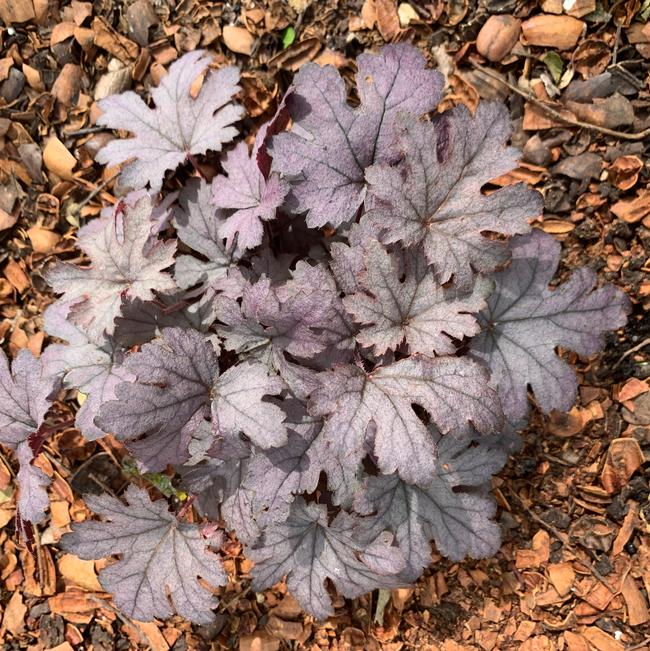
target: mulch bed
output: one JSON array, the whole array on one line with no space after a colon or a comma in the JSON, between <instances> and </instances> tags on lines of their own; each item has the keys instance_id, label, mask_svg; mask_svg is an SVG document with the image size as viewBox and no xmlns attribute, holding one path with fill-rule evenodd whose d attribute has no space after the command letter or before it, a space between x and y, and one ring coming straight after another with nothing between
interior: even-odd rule
<instances>
[{"instance_id":1,"label":"mulch bed","mask_svg":"<svg viewBox=\"0 0 650 651\"><path fill-rule=\"evenodd\" d=\"M38 355L46 343L41 315L52 299L41 274L53 257L73 260L76 228L115 200L115 170L101 170L93 156L113 135L94 126L97 99L129 88L141 92L161 79L167 65L185 51L207 47L218 65L234 62L243 69L242 96L252 133L273 111L295 72L306 61L335 65L352 85L356 54L391 41L413 41L446 76L448 84L441 110L462 102L474 109L479 99L507 101L514 122L513 143L524 150L521 167L493 182L502 186L524 180L544 194L545 216L535 225L563 241L562 279L581 264L595 268L601 281L613 282L628 293L634 306L626 329L609 336L604 353L587 359L569 355L581 379L579 402L568 415L536 416L524 434L524 448L494 481L504 544L494 559L453 563L433 553L431 567L414 587L336 602L336 616L323 623L306 616L282 584L257 595L249 588L251 564L241 554L241 546L233 537L222 550L230 577L214 625L199 628L179 619L144 624L121 617L96 579L97 564L60 553L56 543L72 523L90 516L80 494L101 482L118 487L127 481L119 464L124 452L114 439L86 443L72 426L76 395L56 404L57 430L38 462L53 479L50 520L38 532L38 556L32 557L17 541L14 528L14 463L7 449L0 453L0 636L6 649L240 649L244 651L286 649L442 650L615 651L650 649L650 380L650 191L647 152L650 141L650 3L646 1L546 0L540 3L517 0L424 0L398 4L393 0L255 0L226 3L198 0L74 1L6 0L0 3L0 143L0 337L10 357L25 346Z\"/></svg>"}]
</instances>

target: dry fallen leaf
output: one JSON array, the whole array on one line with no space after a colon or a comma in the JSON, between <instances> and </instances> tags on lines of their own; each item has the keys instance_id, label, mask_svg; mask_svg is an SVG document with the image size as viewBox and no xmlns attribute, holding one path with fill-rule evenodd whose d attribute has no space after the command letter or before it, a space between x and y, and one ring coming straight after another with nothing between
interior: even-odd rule
<instances>
[{"instance_id":1,"label":"dry fallen leaf","mask_svg":"<svg viewBox=\"0 0 650 651\"><path fill-rule=\"evenodd\" d=\"M378 29L383 39L388 42L392 41L401 30L396 0L374 0L374 5L376 13L376 20Z\"/></svg>"},{"instance_id":2,"label":"dry fallen leaf","mask_svg":"<svg viewBox=\"0 0 650 651\"><path fill-rule=\"evenodd\" d=\"M611 208L612 213L621 219L628 223L637 223L650 213L650 191L646 190L641 190L635 198L622 200L615 203Z\"/></svg>"},{"instance_id":3,"label":"dry fallen leaf","mask_svg":"<svg viewBox=\"0 0 650 651\"><path fill-rule=\"evenodd\" d=\"M615 398L620 402L624 402L631 400L644 393L650 391L650 387L647 381L640 380L636 378L630 378L620 390Z\"/></svg>"},{"instance_id":4,"label":"dry fallen leaf","mask_svg":"<svg viewBox=\"0 0 650 651\"><path fill-rule=\"evenodd\" d=\"M95 570L94 562L82 560L75 556L70 554L65 554L58 559L57 564L59 573L69 584L77 586L91 592L99 592L103 590L99 582Z\"/></svg>"},{"instance_id":5,"label":"dry fallen leaf","mask_svg":"<svg viewBox=\"0 0 650 651\"><path fill-rule=\"evenodd\" d=\"M633 577L628 574L625 579L622 586L621 591L627 607L628 623L631 626L639 626L647 623L650 619L650 614L647 601L643 594L639 589Z\"/></svg>"},{"instance_id":6,"label":"dry fallen leaf","mask_svg":"<svg viewBox=\"0 0 650 651\"><path fill-rule=\"evenodd\" d=\"M622 489L634 473L645 461L643 453L637 440L633 438L619 438L612 441L609 448L605 464L601 474L601 482L603 486L608 493L612 494Z\"/></svg>"},{"instance_id":7,"label":"dry fallen leaf","mask_svg":"<svg viewBox=\"0 0 650 651\"><path fill-rule=\"evenodd\" d=\"M73 179L73 170L76 164L76 159L56 136L51 136L48 141L43 152L43 161L47 169L63 179L68 180Z\"/></svg>"},{"instance_id":8,"label":"dry fallen leaf","mask_svg":"<svg viewBox=\"0 0 650 651\"><path fill-rule=\"evenodd\" d=\"M525 21L521 26L523 36L526 42L530 45L556 48L562 50L572 49L577 43L585 27L585 22L572 17L561 15L562 16L539 14Z\"/></svg>"},{"instance_id":9,"label":"dry fallen leaf","mask_svg":"<svg viewBox=\"0 0 650 651\"><path fill-rule=\"evenodd\" d=\"M533 538L530 550L526 549L521 549L516 551L515 564L518 569L531 569L539 567L548 561L550 553L550 541L549 534L544 530L539 530Z\"/></svg>"},{"instance_id":10,"label":"dry fallen leaf","mask_svg":"<svg viewBox=\"0 0 650 651\"><path fill-rule=\"evenodd\" d=\"M589 644L585 637L579 633L574 632L570 631L565 631L563 634L564 640L566 643L568 651L591 651Z\"/></svg>"},{"instance_id":11,"label":"dry fallen leaf","mask_svg":"<svg viewBox=\"0 0 650 651\"><path fill-rule=\"evenodd\" d=\"M279 639L275 638L264 632L259 632L254 634L240 637L239 644L239 651L278 651L281 643Z\"/></svg>"},{"instance_id":12,"label":"dry fallen leaf","mask_svg":"<svg viewBox=\"0 0 650 651\"><path fill-rule=\"evenodd\" d=\"M20 590L16 590L11 596L5 609L2 621L2 626L0 633L8 631L16 636L25 630L25 617L27 609L23 602L22 594Z\"/></svg>"},{"instance_id":13,"label":"dry fallen leaf","mask_svg":"<svg viewBox=\"0 0 650 651\"><path fill-rule=\"evenodd\" d=\"M619 189L624 190L630 190L637 182L639 177L639 173L643 168L643 161L635 155L625 155L617 158L608 169L608 180Z\"/></svg>"},{"instance_id":14,"label":"dry fallen leaf","mask_svg":"<svg viewBox=\"0 0 650 651\"><path fill-rule=\"evenodd\" d=\"M617 641L611 636L599 628L594 626L591 626L586 628L583 634L590 644L598 651L624 651L625 648L623 644Z\"/></svg>"},{"instance_id":15,"label":"dry fallen leaf","mask_svg":"<svg viewBox=\"0 0 650 651\"><path fill-rule=\"evenodd\" d=\"M563 234L568 233L574 230L576 225L569 221L554 219L545 219L541 224L541 228L544 232L552 234Z\"/></svg>"},{"instance_id":16,"label":"dry fallen leaf","mask_svg":"<svg viewBox=\"0 0 650 651\"><path fill-rule=\"evenodd\" d=\"M637 525L639 510L639 505L631 499L628 503L629 510L624 519L618 534L612 546L612 556L616 556L621 553L634 531Z\"/></svg>"},{"instance_id":17,"label":"dry fallen leaf","mask_svg":"<svg viewBox=\"0 0 650 651\"><path fill-rule=\"evenodd\" d=\"M0 3L0 17L6 25L11 25L15 23L21 23L31 21L36 17L32 0L3 0Z\"/></svg>"},{"instance_id":18,"label":"dry fallen leaf","mask_svg":"<svg viewBox=\"0 0 650 651\"><path fill-rule=\"evenodd\" d=\"M37 226L33 226L26 231L32 245L33 250L38 253L48 253L52 251L60 240L60 235L50 230Z\"/></svg>"},{"instance_id":19,"label":"dry fallen leaf","mask_svg":"<svg viewBox=\"0 0 650 651\"><path fill-rule=\"evenodd\" d=\"M21 293L27 289L31 284L29 278L24 269L24 265L11 258L7 263L4 269L4 276L19 293Z\"/></svg>"}]
</instances>

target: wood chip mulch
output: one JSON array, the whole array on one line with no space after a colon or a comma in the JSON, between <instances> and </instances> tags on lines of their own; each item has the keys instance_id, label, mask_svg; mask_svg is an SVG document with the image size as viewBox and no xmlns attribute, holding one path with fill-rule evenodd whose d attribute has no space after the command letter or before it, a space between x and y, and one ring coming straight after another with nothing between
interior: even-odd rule
<instances>
[{"instance_id":1,"label":"wood chip mulch","mask_svg":"<svg viewBox=\"0 0 650 651\"><path fill-rule=\"evenodd\" d=\"M231 582L221 592L221 603L214 625L199 628L177 618L153 623L132 622L117 612L97 581L98 564L61 553L56 543L71 523L90 516L80 494L93 482L122 485L121 448L112 438L88 444L72 426L74 395L56 405L59 429L38 461L53 479L50 520L40 529L36 559L17 543L14 527L14 462L8 450L0 452L0 638L6 650L234 649L260 651L283 649L482 651L627 651L650 649L650 317L650 173L647 154L650 141L650 1L543 0L411 0L256 0L224 2L200 0L94 0L0 0L0 316L0 337L10 357L25 346L38 355L46 343L42 313L51 298L41 272L55 256L73 257L76 228L114 201L115 170L101 170L93 156L113 135L94 126L97 99L129 88L141 92L161 79L167 65L185 51L207 47L218 65L234 62L243 69L242 97L252 129L271 114L294 72L306 61L335 65L352 85L356 54L390 41L413 41L446 75L448 86L441 110L461 102L474 109L480 98L506 100L514 121L513 143L523 149L523 162L515 171L494 181L501 186L524 180L544 193L545 215L536 225L563 242L562 277L584 264L628 292L634 307L626 329L609 336L604 353L587 359L568 354L581 381L579 401L568 415L536 416L524 434L524 448L494 481L504 544L494 559L453 563L433 553L431 567L414 587L336 602L336 616L323 623L306 616L282 584L257 595L250 589L250 566L234 538L223 549Z\"/></svg>"}]
</instances>

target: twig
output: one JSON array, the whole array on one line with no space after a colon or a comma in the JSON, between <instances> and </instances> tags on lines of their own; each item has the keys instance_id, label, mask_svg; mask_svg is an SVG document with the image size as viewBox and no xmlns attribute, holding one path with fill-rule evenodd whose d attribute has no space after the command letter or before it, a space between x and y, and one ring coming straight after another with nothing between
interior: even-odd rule
<instances>
[{"instance_id":1,"label":"twig","mask_svg":"<svg viewBox=\"0 0 650 651\"><path fill-rule=\"evenodd\" d=\"M615 36L615 40L612 57L612 65L616 65L618 56L618 51L619 47L621 30L621 26L617 25Z\"/></svg>"},{"instance_id":2,"label":"twig","mask_svg":"<svg viewBox=\"0 0 650 651\"><path fill-rule=\"evenodd\" d=\"M13 470L9 461L6 457L2 451L0 451L0 460L3 462L11 476L14 480L16 476Z\"/></svg>"},{"instance_id":3,"label":"twig","mask_svg":"<svg viewBox=\"0 0 650 651\"><path fill-rule=\"evenodd\" d=\"M650 643L650 636L645 638L642 642L629 646L625 648L625 651L636 651L645 647Z\"/></svg>"},{"instance_id":4,"label":"twig","mask_svg":"<svg viewBox=\"0 0 650 651\"><path fill-rule=\"evenodd\" d=\"M79 203L75 209L72 214L75 216L79 215L83 207L89 203L113 181L121 173L118 171L95 188Z\"/></svg>"},{"instance_id":5,"label":"twig","mask_svg":"<svg viewBox=\"0 0 650 651\"><path fill-rule=\"evenodd\" d=\"M640 343L624 352L616 363L613 365L612 370L616 369L623 361L627 357L649 345L650 345L650 338L647 338Z\"/></svg>"},{"instance_id":6,"label":"twig","mask_svg":"<svg viewBox=\"0 0 650 651\"><path fill-rule=\"evenodd\" d=\"M544 111L557 120L572 126L591 130L617 138L634 141L642 140L650 136L650 128L634 133L629 133L611 129L587 122L567 117L562 114L547 104L515 86L490 69L482 66L469 59L469 63L475 68L491 78L498 81L510 90L524 98L531 103Z\"/></svg>"},{"instance_id":7,"label":"twig","mask_svg":"<svg viewBox=\"0 0 650 651\"><path fill-rule=\"evenodd\" d=\"M68 132L64 131L63 134L64 137L75 137L80 136L97 133L98 132L107 131L107 127L97 126L92 126L90 127L83 128L76 130L70 131Z\"/></svg>"},{"instance_id":8,"label":"twig","mask_svg":"<svg viewBox=\"0 0 650 651\"><path fill-rule=\"evenodd\" d=\"M225 603L221 602L218 608L218 612L223 612L227 611L230 607L234 605L241 599L247 595L252 589L249 584L244 590L238 593L231 599Z\"/></svg>"},{"instance_id":9,"label":"twig","mask_svg":"<svg viewBox=\"0 0 650 651\"><path fill-rule=\"evenodd\" d=\"M88 478L96 484L105 491L112 495L113 497L118 498L117 494L112 490L112 488L99 478L92 472L88 474Z\"/></svg>"},{"instance_id":10,"label":"twig","mask_svg":"<svg viewBox=\"0 0 650 651\"><path fill-rule=\"evenodd\" d=\"M555 527L545 521L527 506L519 495L514 490L509 487L507 487L508 492L513 496L530 517L544 528L551 532L559 540L564 544L569 544L568 535L560 531Z\"/></svg>"}]
</instances>

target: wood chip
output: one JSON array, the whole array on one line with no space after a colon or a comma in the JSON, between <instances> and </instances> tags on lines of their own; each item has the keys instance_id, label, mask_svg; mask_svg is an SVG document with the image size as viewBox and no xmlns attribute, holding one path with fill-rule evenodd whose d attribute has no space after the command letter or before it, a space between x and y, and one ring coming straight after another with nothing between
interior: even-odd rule
<instances>
[{"instance_id":1,"label":"wood chip","mask_svg":"<svg viewBox=\"0 0 650 651\"><path fill-rule=\"evenodd\" d=\"M630 378L620 390L616 396L616 400L620 402L625 402L629 400L632 400L642 394L650 391L650 386L647 381L636 379L638 378Z\"/></svg>"},{"instance_id":2,"label":"wood chip","mask_svg":"<svg viewBox=\"0 0 650 651\"><path fill-rule=\"evenodd\" d=\"M29 22L35 18L35 12L32 0L3 0L0 3L0 17L7 26L17 23Z\"/></svg>"},{"instance_id":3,"label":"wood chip","mask_svg":"<svg viewBox=\"0 0 650 651\"><path fill-rule=\"evenodd\" d=\"M264 632L240 637L239 644L239 651L278 651L280 648L281 641L271 636L267 633Z\"/></svg>"},{"instance_id":4,"label":"wood chip","mask_svg":"<svg viewBox=\"0 0 650 651\"><path fill-rule=\"evenodd\" d=\"M576 577L575 572L571 563L565 562L563 563L549 564L547 570L550 581L560 596L565 596L570 592Z\"/></svg>"},{"instance_id":5,"label":"wood chip","mask_svg":"<svg viewBox=\"0 0 650 651\"><path fill-rule=\"evenodd\" d=\"M523 37L529 45L549 47L553 47L562 50L572 49L577 43L585 27L585 22L572 17L561 15L562 16L539 14L525 21L521 26Z\"/></svg>"},{"instance_id":6,"label":"wood chip","mask_svg":"<svg viewBox=\"0 0 650 651\"><path fill-rule=\"evenodd\" d=\"M91 592L101 592L102 588L99 583L95 569L95 565L93 561L87 561L70 554L65 554L57 560L57 567L60 575L65 579L68 584L77 586Z\"/></svg>"},{"instance_id":7,"label":"wood chip","mask_svg":"<svg viewBox=\"0 0 650 651\"><path fill-rule=\"evenodd\" d=\"M38 253L48 253L52 251L60 240L61 236L53 231L41 227L33 226L26 231L32 245L33 250Z\"/></svg>"},{"instance_id":8,"label":"wood chip","mask_svg":"<svg viewBox=\"0 0 650 651\"><path fill-rule=\"evenodd\" d=\"M645 624L650 621L650 613L647 601L633 577L628 574L625 579L621 589L628 611L628 624L631 626L639 626Z\"/></svg>"},{"instance_id":9,"label":"wood chip","mask_svg":"<svg viewBox=\"0 0 650 651\"><path fill-rule=\"evenodd\" d=\"M615 556L619 555L623 550L634 531L638 522L639 506L635 501L631 500L628 503L629 510L624 519L618 534L612 546L612 555Z\"/></svg>"},{"instance_id":10,"label":"wood chip","mask_svg":"<svg viewBox=\"0 0 650 651\"><path fill-rule=\"evenodd\" d=\"M598 651L624 651L625 648L623 644L619 642L599 628L594 626L591 626L586 628L583 634L589 643Z\"/></svg>"},{"instance_id":11,"label":"wood chip","mask_svg":"<svg viewBox=\"0 0 650 651\"><path fill-rule=\"evenodd\" d=\"M633 224L639 222L645 217L650 214L650 191L646 190L641 190L635 198L621 200L613 204L611 208L612 213L624 221Z\"/></svg>"},{"instance_id":12,"label":"wood chip","mask_svg":"<svg viewBox=\"0 0 650 651\"><path fill-rule=\"evenodd\" d=\"M134 620L134 623L146 637L148 643L148 647L153 651L168 651L170 647L161 632L156 622L142 622Z\"/></svg>"},{"instance_id":13,"label":"wood chip","mask_svg":"<svg viewBox=\"0 0 650 651\"><path fill-rule=\"evenodd\" d=\"M242 27L231 25L227 25L223 27L222 33L223 39L225 44L231 51L249 56L251 55L255 40L253 35L246 29Z\"/></svg>"},{"instance_id":14,"label":"wood chip","mask_svg":"<svg viewBox=\"0 0 650 651\"><path fill-rule=\"evenodd\" d=\"M532 543L532 548L529 550L525 549L521 550L517 550L515 560L516 567L519 569L530 569L539 567L548 561L550 553L550 538L548 533L544 530L540 529L533 538Z\"/></svg>"},{"instance_id":15,"label":"wood chip","mask_svg":"<svg viewBox=\"0 0 650 651\"><path fill-rule=\"evenodd\" d=\"M6 630L15 635L22 633L25 629L25 617L27 609L23 602L23 597L20 590L16 590L11 596L5 609L2 621L2 628L0 629L0 638L4 637L1 633Z\"/></svg>"},{"instance_id":16,"label":"wood chip","mask_svg":"<svg viewBox=\"0 0 650 651\"><path fill-rule=\"evenodd\" d=\"M31 283L24 269L24 265L12 259L10 259L7 263L4 269L4 276L15 289L20 293L24 292L27 288L31 286Z\"/></svg>"},{"instance_id":17,"label":"wood chip","mask_svg":"<svg viewBox=\"0 0 650 651\"><path fill-rule=\"evenodd\" d=\"M393 40L401 30L396 0L374 0L374 4L376 15L377 27L383 39L388 42Z\"/></svg>"},{"instance_id":18,"label":"wood chip","mask_svg":"<svg viewBox=\"0 0 650 651\"><path fill-rule=\"evenodd\" d=\"M585 637L578 633L569 631L565 631L563 635L566 644L569 651L590 651L590 647L588 642Z\"/></svg>"},{"instance_id":19,"label":"wood chip","mask_svg":"<svg viewBox=\"0 0 650 651\"><path fill-rule=\"evenodd\" d=\"M518 19L508 14L502 15L494 15L490 16L481 29L477 37L476 43L476 47L480 54L492 62L496 62L500 61L508 55L518 40L521 29L521 21Z\"/></svg>"},{"instance_id":20,"label":"wood chip","mask_svg":"<svg viewBox=\"0 0 650 651\"><path fill-rule=\"evenodd\" d=\"M56 136L51 136L48 141L43 152L43 161L47 169L63 179L70 180L73 178L73 170L76 164L76 159Z\"/></svg>"},{"instance_id":21,"label":"wood chip","mask_svg":"<svg viewBox=\"0 0 650 651\"><path fill-rule=\"evenodd\" d=\"M605 464L601 474L601 482L604 488L611 494L617 492L623 488L634 473L646 461L638 441L633 438L619 438L612 441L609 448Z\"/></svg>"}]
</instances>

